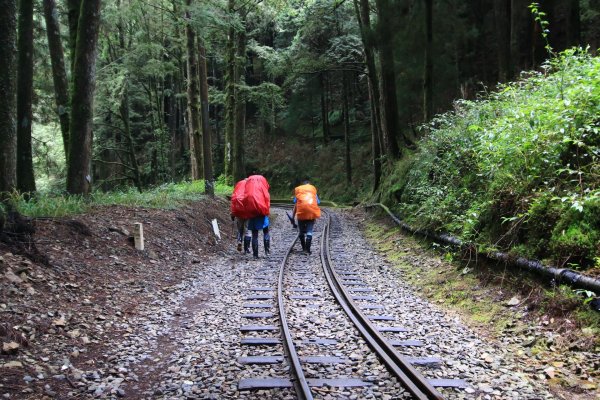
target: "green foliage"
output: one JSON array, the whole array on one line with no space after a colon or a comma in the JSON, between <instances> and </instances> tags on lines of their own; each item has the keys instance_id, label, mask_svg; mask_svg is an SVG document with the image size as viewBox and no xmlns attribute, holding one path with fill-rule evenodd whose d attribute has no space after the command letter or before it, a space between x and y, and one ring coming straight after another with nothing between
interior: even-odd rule
<instances>
[{"instance_id":1,"label":"green foliage","mask_svg":"<svg viewBox=\"0 0 600 400\"><path fill-rule=\"evenodd\" d=\"M600 116L600 58L588 55L585 51L573 49L565 52L547 64L544 73L531 73L528 78L505 86L482 101L464 101L457 103L455 111L440 116L427 127L429 132L420 143L419 150L401 161L393 178L383 184L384 195L396 202L396 209L407 219L421 227L448 231L465 239L505 249L517 246L528 254L559 264L574 263L581 267L592 266L600 251Z\"/></svg>"},{"instance_id":2,"label":"green foliage","mask_svg":"<svg viewBox=\"0 0 600 400\"><path fill-rule=\"evenodd\" d=\"M60 190L65 187L66 171L66 164L62 137L60 127L54 123L46 124L34 124L32 135L35 139L32 143L33 157L33 161L36 174L36 187L40 192L44 192Z\"/></svg>"},{"instance_id":3,"label":"green foliage","mask_svg":"<svg viewBox=\"0 0 600 400\"><path fill-rule=\"evenodd\" d=\"M22 214L33 217L59 217L87 212L90 207L101 205L122 205L126 206L171 209L179 207L184 202L198 200L204 196L204 181L200 181L163 184L150 190L141 193L132 187L128 190L108 192L95 192L88 199L76 196L52 195L54 194L41 195L28 199L17 194L13 195L12 200L17 206L17 210ZM215 183L215 194L220 195L230 194L233 188L220 180Z\"/></svg>"}]
</instances>

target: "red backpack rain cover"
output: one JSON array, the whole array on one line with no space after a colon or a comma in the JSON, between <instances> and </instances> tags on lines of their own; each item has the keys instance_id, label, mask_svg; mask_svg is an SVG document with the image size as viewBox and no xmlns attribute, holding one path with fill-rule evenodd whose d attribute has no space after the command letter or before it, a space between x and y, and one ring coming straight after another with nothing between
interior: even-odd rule
<instances>
[{"instance_id":1,"label":"red backpack rain cover","mask_svg":"<svg viewBox=\"0 0 600 400\"><path fill-rule=\"evenodd\" d=\"M231 214L236 217L242 219L248 219L253 216L251 213L247 212L244 206L246 179L239 181L235 186L231 198Z\"/></svg>"},{"instance_id":2,"label":"red backpack rain cover","mask_svg":"<svg viewBox=\"0 0 600 400\"><path fill-rule=\"evenodd\" d=\"M270 214L270 200L269 189L270 187L266 179L260 175L252 175L246 179L245 190L245 196L243 200L244 209L251 217L266 216Z\"/></svg>"}]
</instances>

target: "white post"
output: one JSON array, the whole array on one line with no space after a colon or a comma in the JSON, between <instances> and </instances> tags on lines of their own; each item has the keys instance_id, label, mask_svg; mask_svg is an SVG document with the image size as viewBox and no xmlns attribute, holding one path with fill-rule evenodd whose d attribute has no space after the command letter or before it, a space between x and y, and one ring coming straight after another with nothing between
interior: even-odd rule
<instances>
[{"instance_id":1,"label":"white post","mask_svg":"<svg viewBox=\"0 0 600 400\"><path fill-rule=\"evenodd\" d=\"M212 222L213 231L215 235L216 236L217 236L220 241L221 238L220 233L218 225L217 219L214 219L210 222Z\"/></svg>"},{"instance_id":2,"label":"white post","mask_svg":"<svg viewBox=\"0 0 600 400\"><path fill-rule=\"evenodd\" d=\"M135 223L134 226L134 238L135 248L138 250L144 250L144 243L143 224L141 223Z\"/></svg>"}]
</instances>

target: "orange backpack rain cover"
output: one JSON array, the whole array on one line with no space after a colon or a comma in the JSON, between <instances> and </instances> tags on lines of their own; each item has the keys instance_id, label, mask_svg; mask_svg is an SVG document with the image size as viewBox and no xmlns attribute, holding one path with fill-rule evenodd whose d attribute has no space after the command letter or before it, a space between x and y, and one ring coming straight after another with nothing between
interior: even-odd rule
<instances>
[{"instance_id":1,"label":"orange backpack rain cover","mask_svg":"<svg viewBox=\"0 0 600 400\"><path fill-rule=\"evenodd\" d=\"M238 218L243 219L248 219L254 216L246 210L244 205L245 193L246 179L239 181L235 186L231 198L231 214Z\"/></svg>"},{"instance_id":2,"label":"orange backpack rain cover","mask_svg":"<svg viewBox=\"0 0 600 400\"><path fill-rule=\"evenodd\" d=\"M270 187L266 179L260 175L253 175L247 178L245 186L245 198L243 199L244 209L247 213L251 214L251 217L266 216L270 214L270 200L269 189Z\"/></svg>"},{"instance_id":3,"label":"orange backpack rain cover","mask_svg":"<svg viewBox=\"0 0 600 400\"><path fill-rule=\"evenodd\" d=\"M317 189L313 185L305 184L295 188L296 206L296 216L298 220L311 220L319 218L321 214L320 208L317 203Z\"/></svg>"}]
</instances>

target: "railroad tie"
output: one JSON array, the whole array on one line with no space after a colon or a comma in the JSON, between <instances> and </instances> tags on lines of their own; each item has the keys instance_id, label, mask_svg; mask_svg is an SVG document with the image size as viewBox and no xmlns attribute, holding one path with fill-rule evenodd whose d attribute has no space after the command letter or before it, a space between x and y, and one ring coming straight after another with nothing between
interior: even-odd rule
<instances>
[{"instance_id":1,"label":"railroad tie","mask_svg":"<svg viewBox=\"0 0 600 400\"><path fill-rule=\"evenodd\" d=\"M238 363L243 364L273 364L282 363L285 357L282 356L249 356L245 357L238 357Z\"/></svg>"},{"instance_id":2,"label":"railroad tie","mask_svg":"<svg viewBox=\"0 0 600 400\"><path fill-rule=\"evenodd\" d=\"M246 325L240 327L240 331L244 332L257 331L277 331L280 329L276 326L272 325Z\"/></svg>"},{"instance_id":3,"label":"railroad tie","mask_svg":"<svg viewBox=\"0 0 600 400\"><path fill-rule=\"evenodd\" d=\"M241 339L241 344L244 345L256 346L267 345L265 346L277 345L281 344L281 340L279 338L271 337L246 337Z\"/></svg>"},{"instance_id":4,"label":"railroad tie","mask_svg":"<svg viewBox=\"0 0 600 400\"><path fill-rule=\"evenodd\" d=\"M424 346L424 342L423 342L419 340L390 340L389 342L392 346L407 347L413 346L415 347Z\"/></svg>"},{"instance_id":5,"label":"railroad tie","mask_svg":"<svg viewBox=\"0 0 600 400\"><path fill-rule=\"evenodd\" d=\"M271 318L275 316L275 314L271 312L264 312L262 313L252 313L242 314L241 317L244 318L254 319L261 318Z\"/></svg>"},{"instance_id":6,"label":"railroad tie","mask_svg":"<svg viewBox=\"0 0 600 400\"><path fill-rule=\"evenodd\" d=\"M243 304L244 309L245 308L272 308L273 306L273 304L267 303L247 303Z\"/></svg>"}]
</instances>

